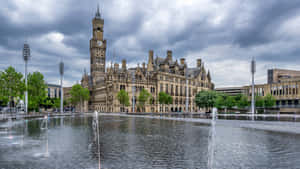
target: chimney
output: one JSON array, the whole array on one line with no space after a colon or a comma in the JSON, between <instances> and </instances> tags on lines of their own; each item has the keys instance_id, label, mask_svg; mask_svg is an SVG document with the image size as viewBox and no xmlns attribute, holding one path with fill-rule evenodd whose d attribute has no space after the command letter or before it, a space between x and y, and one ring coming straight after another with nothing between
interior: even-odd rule
<instances>
[{"instance_id":1,"label":"chimney","mask_svg":"<svg viewBox=\"0 0 300 169\"><path fill-rule=\"evenodd\" d=\"M149 52L149 56L147 68L147 71L153 71L153 50L150 50Z\"/></svg>"},{"instance_id":2,"label":"chimney","mask_svg":"<svg viewBox=\"0 0 300 169\"><path fill-rule=\"evenodd\" d=\"M197 59L197 68L201 68L202 64L202 60L201 59Z\"/></svg>"},{"instance_id":3,"label":"chimney","mask_svg":"<svg viewBox=\"0 0 300 169\"><path fill-rule=\"evenodd\" d=\"M181 58L180 60L180 64L183 65L185 64L185 58Z\"/></svg>"},{"instance_id":4,"label":"chimney","mask_svg":"<svg viewBox=\"0 0 300 169\"><path fill-rule=\"evenodd\" d=\"M153 50L150 50L149 53L149 57L148 64L151 63L153 63Z\"/></svg>"},{"instance_id":5,"label":"chimney","mask_svg":"<svg viewBox=\"0 0 300 169\"><path fill-rule=\"evenodd\" d=\"M170 61L172 61L172 52L173 51L169 50L167 52L167 59Z\"/></svg>"},{"instance_id":6,"label":"chimney","mask_svg":"<svg viewBox=\"0 0 300 169\"><path fill-rule=\"evenodd\" d=\"M122 70L125 71L126 71L127 67L126 69L126 60L124 58L122 61Z\"/></svg>"},{"instance_id":7,"label":"chimney","mask_svg":"<svg viewBox=\"0 0 300 169\"><path fill-rule=\"evenodd\" d=\"M118 71L119 69L119 64L117 63L115 63L114 66L115 71Z\"/></svg>"}]
</instances>

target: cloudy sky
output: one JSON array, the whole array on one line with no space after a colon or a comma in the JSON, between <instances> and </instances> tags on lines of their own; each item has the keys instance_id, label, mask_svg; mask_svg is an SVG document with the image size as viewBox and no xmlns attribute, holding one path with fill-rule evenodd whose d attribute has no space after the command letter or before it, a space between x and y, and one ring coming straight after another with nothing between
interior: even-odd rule
<instances>
[{"instance_id":1,"label":"cloudy sky","mask_svg":"<svg viewBox=\"0 0 300 169\"><path fill-rule=\"evenodd\" d=\"M300 69L300 0L178 0L72 0L1 0L0 13L0 71L11 65L19 71L24 72L24 63L22 59L22 48L25 41L29 43L32 50L32 57L29 64L29 72L38 71L43 73L47 82L57 84L59 83L58 62L63 59L66 66L64 83L69 87L81 79L85 67L89 71L89 42L92 32L91 21L95 14L99 2L102 16L105 20L105 37L108 41L107 58L107 63L111 63L113 50L116 56L115 62L119 62L126 58L130 67L147 60L148 50L152 48L157 56L165 56L168 49L172 50L175 58L186 57L189 67L194 67L196 58L203 58L207 69L211 72L213 81L218 87L246 85L250 83L249 63L252 57L256 57L257 65L256 83L266 83L267 69L276 68Z\"/></svg>"}]
</instances>

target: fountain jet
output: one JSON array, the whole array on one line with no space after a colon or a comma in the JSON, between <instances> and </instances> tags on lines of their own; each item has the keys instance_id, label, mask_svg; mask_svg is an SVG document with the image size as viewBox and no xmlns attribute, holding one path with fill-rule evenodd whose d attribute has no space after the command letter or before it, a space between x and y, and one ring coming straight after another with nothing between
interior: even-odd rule
<instances>
[{"instance_id":1,"label":"fountain jet","mask_svg":"<svg viewBox=\"0 0 300 169\"><path fill-rule=\"evenodd\" d=\"M100 144L99 139L100 141L99 134L99 125L98 116L98 112L96 111L95 110L93 120L93 124L94 138L97 140L93 140L97 143L97 147L98 163L98 169L101 169L100 153Z\"/></svg>"},{"instance_id":2,"label":"fountain jet","mask_svg":"<svg viewBox=\"0 0 300 169\"><path fill-rule=\"evenodd\" d=\"M215 144L215 139L216 131L215 127L216 123L217 109L218 108L213 108L212 115L211 124L211 128L209 137L208 141L209 139L208 148L208 167L209 169L213 169L214 160Z\"/></svg>"}]
</instances>

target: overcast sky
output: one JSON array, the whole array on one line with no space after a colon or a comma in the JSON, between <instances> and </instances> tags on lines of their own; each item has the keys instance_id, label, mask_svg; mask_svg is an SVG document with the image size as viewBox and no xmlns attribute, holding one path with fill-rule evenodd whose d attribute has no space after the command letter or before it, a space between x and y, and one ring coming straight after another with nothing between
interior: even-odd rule
<instances>
[{"instance_id":1,"label":"overcast sky","mask_svg":"<svg viewBox=\"0 0 300 169\"><path fill-rule=\"evenodd\" d=\"M91 23L99 2L102 16L105 20L104 35L108 42L107 57L107 65L111 64L113 50L116 54L115 61L120 63L121 59L126 59L130 67L148 60L148 50L153 49L156 55L165 57L167 49L173 50L174 59L185 57L190 68L196 66L195 59L202 58L205 63L206 69L210 70L213 82L219 87L249 85L250 81L250 59L255 56L257 63L256 83L266 83L267 69L276 68L300 69L300 0L100 0L17 0L1 0L0 13L0 71L11 65L19 71L24 72L24 63L22 59L22 48L25 41L29 42L32 52L32 57L29 64L29 72L38 71L43 73L47 82L57 84L59 83L58 64L62 57L66 66L64 83L69 87L81 79L85 67L89 72L89 40L92 34L92 27Z\"/></svg>"}]
</instances>

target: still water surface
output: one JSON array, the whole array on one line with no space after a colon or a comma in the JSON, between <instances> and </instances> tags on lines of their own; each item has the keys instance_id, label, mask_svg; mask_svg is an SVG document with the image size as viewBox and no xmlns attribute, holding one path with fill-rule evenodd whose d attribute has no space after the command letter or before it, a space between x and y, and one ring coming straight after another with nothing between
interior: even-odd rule
<instances>
[{"instance_id":1,"label":"still water surface","mask_svg":"<svg viewBox=\"0 0 300 169\"><path fill-rule=\"evenodd\" d=\"M133 117L104 116L100 116L100 136L101 168L201 168L206 169L208 160L209 152L208 148L211 141L210 134L210 125L192 122ZM40 128L42 120L19 121L15 122L13 127L7 129L3 127L0 130L0 168L98 168L97 145L94 139L94 132L92 126L92 117L86 116L81 117L50 118L48 121L48 131ZM241 127L236 124L244 121L234 122L234 125L222 125L217 123L214 141L214 151L213 168L228 169L277 169L286 168L293 169L300 168L300 135L271 131L258 130Z\"/></svg>"}]
</instances>

